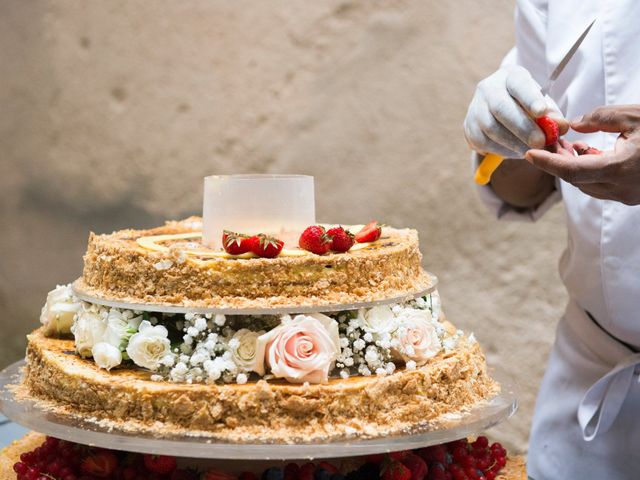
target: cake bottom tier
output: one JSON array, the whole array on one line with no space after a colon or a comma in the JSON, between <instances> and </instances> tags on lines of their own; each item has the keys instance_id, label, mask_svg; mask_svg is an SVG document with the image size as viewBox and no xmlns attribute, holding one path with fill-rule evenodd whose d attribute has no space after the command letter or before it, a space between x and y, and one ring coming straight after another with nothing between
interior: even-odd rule
<instances>
[{"instance_id":1,"label":"cake bottom tier","mask_svg":"<svg viewBox=\"0 0 640 480\"><path fill-rule=\"evenodd\" d=\"M428 422L432 423L448 414L463 412L491 398L499 392L499 385L487 374L484 356L477 342L461 341L455 351L438 355L422 367L412 370L401 370L387 376L353 377L346 379L331 379L327 384L297 385L272 380L243 384L186 384L151 381L149 372L139 369L117 368L109 372L98 368L93 361L82 359L75 354L72 340L46 338L40 329L28 336L27 367L24 383L17 388L17 394L36 400L45 407L67 414L93 418L105 425L127 431L169 434L207 436L228 442L264 442L287 443L303 441L328 441L351 436L373 438L416 429Z\"/></svg>"},{"instance_id":2,"label":"cake bottom tier","mask_svg":"<svg viewBox=\"0 0 640 480\"><path fill-rule=\"evenodd\" d=\"M30 432L22 438L15 441L0 452L0 478L6 480L15 480L17 476L13 468L16 463L20 461L20 456L25 453L33 451L45 443L46 436L35 432ZM183 470L195 468L202 472L206 472L209 467L218 472L225 472L229 474L226 478L219 475L199 475L194 478L218 478L235 479L236 471L235 467L226 468L225 462L220 460L212 461L211 466L201 459L179 459L179 468ZM499 480L527 480L524 456L507 455L506 464L495 478ZM359 465L363 462L363 458L343 458L330 463L338 467L344 472ZM254 468L245 461L240 469L245 470L253 470L257 473L255 478L259 478L259 473L270 467L275 466L282 468L277 462L257 462Z\"/></svg>"}]
</instances>

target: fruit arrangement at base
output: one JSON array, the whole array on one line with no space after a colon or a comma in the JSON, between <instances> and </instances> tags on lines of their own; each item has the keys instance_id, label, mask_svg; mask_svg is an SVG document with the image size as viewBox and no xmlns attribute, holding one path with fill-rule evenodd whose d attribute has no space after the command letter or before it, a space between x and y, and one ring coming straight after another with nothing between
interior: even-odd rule
<instances>
[{"instance_id":1,"label":"fruit arrangement at base","mask_svg":"<svg viewBox=\"0 0 640 480\"><path fill-rule=\"evenodd\" d=\"M36 448L21 454L19 458L12 466L18 480L90 480L103 479L126 480L356 480L492 480L505 477L500 475L507 463L507 452L498 442L491 445L486 437L482 436L471 442L463 439L445 444L408 451L403 451L339 460L280 464L257 471L246 471L239 473L229 473L223 469L192 468L183 464L183 460L170 456L133 453L90 447L46 436L43 443Z\"/></svg>"}]
</instances>

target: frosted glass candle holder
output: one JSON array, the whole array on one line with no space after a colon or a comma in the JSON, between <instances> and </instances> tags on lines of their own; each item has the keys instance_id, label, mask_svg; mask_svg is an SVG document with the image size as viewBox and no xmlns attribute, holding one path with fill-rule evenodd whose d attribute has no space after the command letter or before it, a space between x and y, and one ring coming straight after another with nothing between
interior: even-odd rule
<instances>
[{"instance_id":1,"label":"frosted glass candle holder","mask_svg":"<svg viewBox=\"0 0 640 480\"><path fill-rule=\"evenodd\" d=\"M315 224L314 180L312 176L291 175L252 174L254 175L226 175L205 177L203 211L203 242L213 248L222 248L222 235L224 230L250 234L264 233L275 236L285 242L285 246L290 248L296 246L300 234L307 226Z\"/></svg>"}]
</instances>

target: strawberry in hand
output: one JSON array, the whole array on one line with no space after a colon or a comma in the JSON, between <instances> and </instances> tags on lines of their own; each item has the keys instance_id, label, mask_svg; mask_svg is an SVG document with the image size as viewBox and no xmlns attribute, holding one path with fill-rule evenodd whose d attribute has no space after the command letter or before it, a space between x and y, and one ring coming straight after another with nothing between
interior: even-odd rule
<instances>
[{"instance_id":1,"label":"strawberry in hand","mask_svg":"<svg viewBox=\"0 0 640 480\"><path fill-rule=\"evenodd\" d=\"M377 241L380 237L382 232L382 226L378 222L374 220L361 229L355 236L355 240L359 243L368 243Z\"/></svg>"},{"instance_id":2,"label":"strawberry in hand","mask_svg":"<svg viewBox=\"0 0 640 480\"><path fill-rule=\"evenodd\" d=\"M251 251L251 246L250 237L247 235L229 231L224 229L223 233L222 240L224 250L231 255L240 255Z\"/></svg>"},{"instance_id":3,"label":"strawberry in hand","mask_svg":"<svg viewBox=\"0 0 640 480\"><path fill-rule=\"evenodd\" d=\"M341 226L335 227L328 230L327 234L331 239L330 249L335 252L339 252L341 253L346 252L352 247L355 242L353 234Z\"/></svg>"},{"instance_id":4,"label":"strawberry in hand","mask_svg":"<svg viewBox=\"0 0 640 480\"><path fill-rule=\"evenodd\" d=\"M558 142L559 136L559 128L558 123L554 120L547 116L542 116L537 118L536 118L535 122L540 128L544 132L545 138L545 146L549 146L554 144Z\"/></svg>"},{"instance_id":5,"label":"strawberry in hand","mask_svg":"<svg viewBox=\"0 0 640 480\"><path fill-rule=\"evenodd\" d=\"M249 239L250 249L254 254L262 258L274 258L279 255L283 248L284 242L274 237L269 236L262 234L253 236Z\"/></svg>"},{"instance_id":6,"label":"strawberry in hand","mask_svg":"<svg viewBox=\"0 0 640 480\"><path fill-rule=\"evenodd\" d=\"M318 255L322 255L328 252L331 247L331 238L322 226L314 225L316 226L311 226L304 230L299 239L299 247L303 249Z\"/></svg>"}]
</instances>

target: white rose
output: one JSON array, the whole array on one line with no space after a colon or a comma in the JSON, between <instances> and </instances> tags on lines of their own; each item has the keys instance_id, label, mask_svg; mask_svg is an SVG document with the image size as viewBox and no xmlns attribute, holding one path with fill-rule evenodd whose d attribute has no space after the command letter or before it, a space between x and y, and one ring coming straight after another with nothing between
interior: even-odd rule
<instances>
[{"instance_id":1,"label":"white rose","mask_svg":"<svg viewBox=\"0 0 640 480\"><path fill-rule=\"evenodd\" d=\"M60 285L48 293L46 302L42 309L40 317L40 321L45 327L45 336L70 334L75 314L80 310L81 304L74 296L70 284L66 285Z\"/></svg>"},{"instance_id":2,"label":"white rose","mask_svg":"<svg viewBox=\"0 0 640 480\"><path fill-rule=\"evenodd\" d=\"M282 317L282 324L258 338L257 343L257 356L264 359L272 374L278 378L283 378L294 383L320 383L326 381L337 357L340 352L340 344L337 322L326 315L318 314L311 315L299 315L292 319L288 315Z\"/></svg>"},{"instance_id":3,"label":"white rose","mask_svg":"<svg viewBox=\"0 0 640 480\"><path fill-rule=\"evenodd\" d=\"M241 371L249 372L253 371L263 375L264 373L264 359L256 356L256 349L258 337L264 334L264 331L255 332L247 329L240 329L233 335L232 339L237 346L230 348L233 361Z\"/></svg>"},{"instance_id":4,"label":"white rose","mask_svg":"<svg viewBox=\"0 0 640 480\"><path fill-rule=\"evenodd\" d=\"M375 334L382 335L392 332L397 326L397 323L392 310L389 306L385 305L376 306L364 312L362 318L365 329Z\"/></svg>"},{"instance_id":5,"label":"white rose","mask_svg":"<svg viewBox=\"0 0 640 480\"><path fill-rule=\"evenodd\" d=\"M101 342L106 328L106 324L102 320L100 316L95 312L82 308L77 314L75 321L71 328L75 341L75 347L77 352L83 357L92 357L91 351L95 344Z\"/></svg>"},{"instance_id":6,"label":"white rose","mask_svg":"<svg viewBox=\"0 0 640 480\"><path fill-rule=\"evenodd\" d=\"M160 325L152 326L149 321L145 320L140 324L138 333L131 336L126 351L129 357L136 365L153 371L157 370L163 360L166 356L171 354L170 347L170 342L168 338L168 332L166 328Z\"/></svg>"},{"instance_id":7,"label":"white rose","mask_svg":"<svg viewBox=\"0 0 640 480\"><path fill-rule=\"evenodd\" d=\"M139 327L142 317L129 318L131 315L116 309L111 309L108 314L106 320L106 329L103 338L104 341L120 349L123 349L132 335Z\"/></svg>"},{"instance_id":8,"label":"white rose","mask_svg":"<svg viewBox=\"0 0 640 480\"><path fill-rule=\"evenodd\" d=\"M424 364L429 359L438 354L442 348L442 344L438 336L436 328L432 320L431 313L427 310L419 310L407 308L402 310L398 316L399 328L394 332L394 336L398 343L395 348L397 353L406 361L413 361L419 364Z\"/></svg>"},{"instance_id":9,"label":"white rose","mask_svg":"<svg viewBox=\"0 0 640 480\"><path fill-rule=\"evenodd\" d=\"M101 368L108 370L119 365L122 361L122 355L120 349L106 342L99 342L93 346L92 351L93 358L96 364Z\"/></svg>"}]
</instances>

